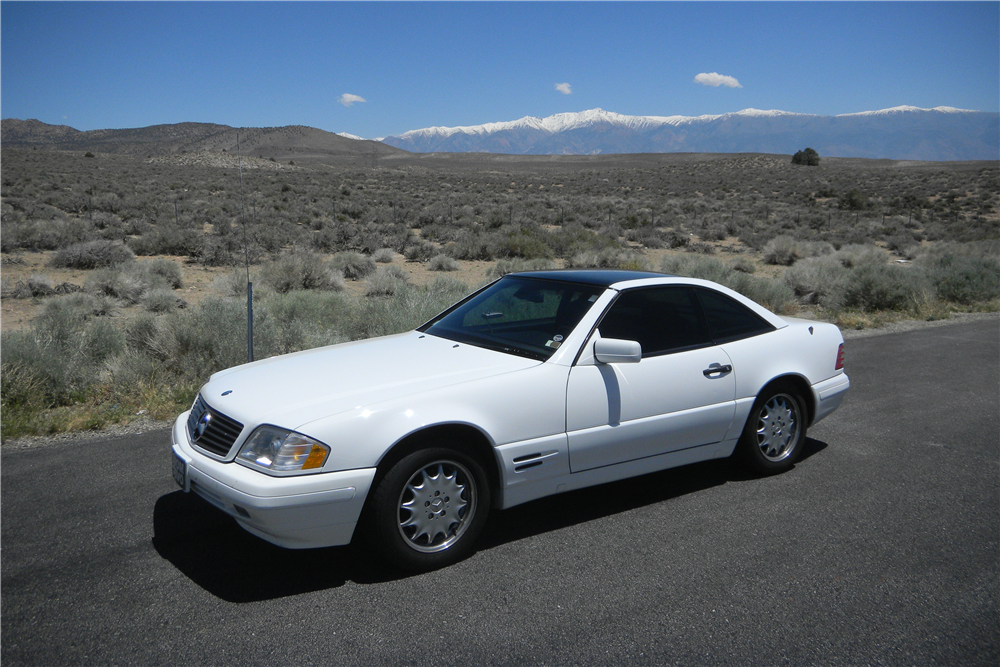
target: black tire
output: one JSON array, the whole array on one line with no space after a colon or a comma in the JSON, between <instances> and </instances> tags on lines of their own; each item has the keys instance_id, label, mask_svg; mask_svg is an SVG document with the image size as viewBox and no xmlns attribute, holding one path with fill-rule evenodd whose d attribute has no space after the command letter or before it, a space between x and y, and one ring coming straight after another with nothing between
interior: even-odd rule
<instances>
[{"instance_id":1,"label":"black tire","mask_svg":"<svg viewBox=\"0 0 1000 667\"><path fill-rule=\"evenodd\" d=\"M784 472L792 468L800 456L806 438L807 420L804 404L798 393L791 385L783 383L767 387L756 399L737 447L737 453L742 462L755 472L768 475Z\"/></svg>"},{"instance_id":2,"label":"black tire","mask_svg":"<svg viewBox=\"0 0 1000 667\"><path fill-rule=\"evenodd\" d=\"M460 448L447 446L419 450L405 457L390 468L375 489L368 519L369 541L379 557L390 565L412 572L428 571L449 565L469 555L485 523L490 507L491 495L489 482L480 463Z\"/></svg>"}]
</instances>

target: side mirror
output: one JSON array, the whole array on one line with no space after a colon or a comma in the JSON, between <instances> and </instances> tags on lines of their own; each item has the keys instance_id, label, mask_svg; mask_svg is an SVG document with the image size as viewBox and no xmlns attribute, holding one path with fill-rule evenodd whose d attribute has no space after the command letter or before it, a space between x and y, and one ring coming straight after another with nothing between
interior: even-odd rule
<instances>
[{"instance_id":1,"label":"side mirror","mask_svg":"<svg viewBox=\"0 0 1000 667\"><path fill-rule=\"evenodd\" d=\"M641 345L635 341L606 338L596 339L594 346L594 356L599 363L609 364L614 363L637 363L641 361L642 355Z\"/></svg>"}]
</instances>

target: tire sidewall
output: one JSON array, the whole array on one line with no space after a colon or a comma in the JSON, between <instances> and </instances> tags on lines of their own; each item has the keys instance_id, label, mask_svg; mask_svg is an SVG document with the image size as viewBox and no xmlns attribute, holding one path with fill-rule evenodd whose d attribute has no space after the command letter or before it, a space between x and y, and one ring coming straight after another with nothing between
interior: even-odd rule
<instances>
[{"instance_id":1,"label":"tire sidewall","mask_svg":"<svg viewBox=\"0 0 1000 667\"><path fill-rule=\"evenodd\" d=\"M381 480L374 492L368 526L371 544L379 558L390 565L412 572L427 571L447 566L470 555L475 546L475 542L486 521L491 502L490 485L482 466L475 457L465 452L463 448L449 445L422 449L408 455L393 465ZM460 538L446 549L432 553L421 552L412 548L400 533L398 525L399 500L405 485L416 472L435 461L455 462L465 468L471 476L475 485L475 505L471 519Z\"/></svg>"}]
</instances>

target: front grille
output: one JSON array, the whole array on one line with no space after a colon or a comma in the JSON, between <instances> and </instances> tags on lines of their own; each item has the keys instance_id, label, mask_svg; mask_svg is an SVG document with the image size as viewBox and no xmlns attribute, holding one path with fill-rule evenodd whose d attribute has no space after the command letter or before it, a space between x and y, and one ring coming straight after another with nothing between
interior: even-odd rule
<instances>
[{"instance_id":1,"label":"front grille","mask_svg":"<svg viewBox=\"0 0 1000 667\"><path fill-rule=\"evenodd\" d=\"M187 423L187 431L192 444L199 448L217 456L226 457L242 430L244 425L210 408L199 393L190 413ZM198 430L202 431L199 436Z\"/></svg>"}]
</instances>

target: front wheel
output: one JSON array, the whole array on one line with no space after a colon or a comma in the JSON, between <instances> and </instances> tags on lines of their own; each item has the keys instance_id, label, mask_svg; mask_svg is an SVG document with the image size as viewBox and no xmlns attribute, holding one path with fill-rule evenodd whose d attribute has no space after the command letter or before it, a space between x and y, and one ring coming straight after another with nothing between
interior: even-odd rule
<instances>
[{"instance_id":1,"label":"front wheel","mask_svg":"<svg viewBox=\"0 0 1000 667\"><path fill-rule=\"evenodd\" d=\"M482 468L476 459L457 449L447 447L420 450L407 456L391 467L374 492L370 527L374 545L379 556L391 564L412 571L428 571L454 563L468 555L486 520L490 505L490 487Z\"/></svg>"},{"instance_id":2,"label":"front wheel","mask_svg":"<svg viewBox=\"0 0 1000 667\"><path fill-rule=\"evenodd\" d=\"M802 401L790 386L780 385L764 391L755 402L736 450L746 465L758 473L771 474L783 472L791 468L800 455L806 432L806 415Z\"/></svg>"}]
</instances>

